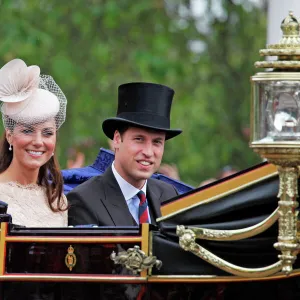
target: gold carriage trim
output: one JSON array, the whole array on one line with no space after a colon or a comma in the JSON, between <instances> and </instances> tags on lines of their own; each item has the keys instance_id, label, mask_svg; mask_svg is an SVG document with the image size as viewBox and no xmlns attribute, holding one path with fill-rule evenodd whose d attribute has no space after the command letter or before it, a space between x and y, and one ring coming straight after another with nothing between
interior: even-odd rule
<instances>
[{"instance_id":1,"label":"gold carriage trim","mask_svg":"<svg viewBox=\"0 0 300 300\"><path fill-rule=\"evenodd\" d=\"M155 257L157 256L151 256L153 255L148 256L144 251L140 250L140 246L136 245L132 248L130 248L126 251L122 251L118 253L118 255L113 251L110 256L111 260L113 260L115 264L119 264L125 267L129 270L135 275L145 270L150 269L154 266L159 270L162 266L162 262Z\"/></svg>"},{"instance_id":2,"label":"gold carriage trim","mask_svg":"<svg viewBox=\"0 0 300 300\"><path fill-rule=\"evenodd\" d=\"M72 270L75 266L77 261L76 255L74 253L74 249L71 244L67 250L68 252L65 257L65 263L69 270L72 271Z\"/></svg>"},{"instance_id":3,"label":"gold carriage trim","mask_svg":"<svg viewBox=\"0 0 300 300\"><path fill-rule=\"evenodd\" d=\"M259 268L246 268L239 266L233 264L224 260L206 249L200 245L196 243L196 235L191 229L187 229L183 225L177 226L177 236L179 236L179 244L182 249L190 252L199 257L205 261L224 271L237 276L252 278L258 278L273 275L281 270L285 263L283 258L275 263L271 265L265 267Z\"/></svg>"}]
</instances>

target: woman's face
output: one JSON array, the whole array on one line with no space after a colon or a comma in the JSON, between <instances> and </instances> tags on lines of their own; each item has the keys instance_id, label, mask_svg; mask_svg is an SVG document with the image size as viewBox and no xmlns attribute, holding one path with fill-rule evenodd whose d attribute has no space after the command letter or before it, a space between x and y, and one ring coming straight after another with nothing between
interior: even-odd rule
<instances>
[{"instance_id":1,"label":"woman's face","mask_svg":"<svg viewBox=\"0 0 300 300\"><path fill-rule=\"evenodd\" d=\"M12 145L13 157L13 163L17 163L17 165L30 169L38 169L43 165L51 158L55 148L56 140L56 129L54 121L49 121L34 125L27 125L17 124L13 132L6 130L6 135L8 143Z\"/></svg>"}]
</instances>

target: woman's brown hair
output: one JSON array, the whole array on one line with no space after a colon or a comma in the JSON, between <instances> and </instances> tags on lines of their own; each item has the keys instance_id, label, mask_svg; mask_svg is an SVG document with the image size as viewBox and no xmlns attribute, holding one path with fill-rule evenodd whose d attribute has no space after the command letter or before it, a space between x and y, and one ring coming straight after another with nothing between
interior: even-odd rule
<instances>
[{"instance_id":1,"label":"woman's brown hair","mask_svg":"<svg viewBox=\"0 0 300 300\"><path fill-rule=\"evenodd\" d=\"M63 179L60 170L59 164L57 159L54 154L47 163L40 167L37 184L45 186L47 199L50 207L53 212L63 211L67 209L62 197L63 191ZM9 151L9 144L6 138L5 132L0 143L0 173L4 172L9 166L13 158L13 151ZM53 203L57 200L57 205L55 208Z\"/></svg>"}]
</instances>

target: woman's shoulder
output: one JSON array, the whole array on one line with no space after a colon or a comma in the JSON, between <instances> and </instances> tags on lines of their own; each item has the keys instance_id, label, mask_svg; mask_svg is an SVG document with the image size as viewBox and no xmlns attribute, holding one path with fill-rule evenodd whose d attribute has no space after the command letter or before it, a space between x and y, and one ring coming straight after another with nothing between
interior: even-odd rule
<instances>
[{"instance_id":1,"label":"woman's shoulder","mask_svg":"<svg viewBox=\"0 0 300 300\"><path fill-rule=\"evenodd\" d=\"M14 187L10 184L7 182L0 182L0 200L5 201L5 202L9 199L13 198L15 193L14 191Z\"/></svg>"}]
</instances>

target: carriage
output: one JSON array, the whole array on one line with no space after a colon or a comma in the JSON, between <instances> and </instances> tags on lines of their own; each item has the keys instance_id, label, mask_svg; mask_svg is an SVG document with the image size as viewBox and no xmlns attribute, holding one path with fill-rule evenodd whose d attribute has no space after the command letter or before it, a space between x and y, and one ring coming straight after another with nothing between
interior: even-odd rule
<instances>
[{"instance_id":1,"label":"carriage","mask_svg":"<svg viewBox=\"0 0 300 300\"><path fill-rule=\"evenodd\" d=\"M274 247L278 234L278 201L277 196L279 183L278 172L274 165L264 162L258 165L202 187L194 188L183 183L159 174L153 174L156 178L173 183L182 194L162 204L162 217L157 220L157 226L143 224L139 227L96 227L92 225L62 228L28 228L13 224L13 219L3 211L1 215L0 264L1 299L157 299L266 299L297 299L299 292L300 261L296 260L291 271L288 275L282 269L282 259L278 258L279 253ZM82 169L64 170L65 190L69 190L89 177L100 174L109 166L113 159L113 153L101 148L99 154L93 165Z\"/></svg>"}]
</instances>

